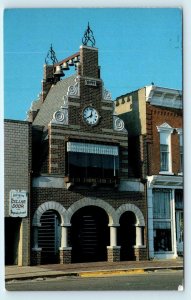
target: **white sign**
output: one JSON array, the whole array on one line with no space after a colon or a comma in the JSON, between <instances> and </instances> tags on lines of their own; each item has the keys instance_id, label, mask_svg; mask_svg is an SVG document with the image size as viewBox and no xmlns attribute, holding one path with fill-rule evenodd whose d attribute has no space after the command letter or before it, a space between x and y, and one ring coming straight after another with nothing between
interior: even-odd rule
<instances>
[{"instance_id":1,"label":"white sign","mask_svg":"<svg viewBox=\"0 0 191 300\"><path fill-rule=\"evenodd\" d=\"M12 217L26 217L27 215L28 199L27 192L25 191L21 191L11 190L10 193L9 211L9 215Z\"/></svg>"},{"instance_id":2,"label":"white sign","mask_svg":"<svg viewBox=\"0 0 191 300\"><path fill-rule=\"evenodd\" d=\"M97 86L97 84L96 80L85 80L85 85L93 86Z\"/></svg>"}]
</instances>

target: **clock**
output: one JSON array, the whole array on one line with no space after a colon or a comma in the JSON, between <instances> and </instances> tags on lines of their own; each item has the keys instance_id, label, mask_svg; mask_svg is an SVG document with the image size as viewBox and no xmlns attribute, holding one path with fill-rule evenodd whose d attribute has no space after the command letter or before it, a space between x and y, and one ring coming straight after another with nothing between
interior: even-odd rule
<instances>
[{"instance_id":1,"label":"clock","mask_svg":"<svg viewBox=\"0 0 191 300\"><path fill-rule=\"evenodd\" d=\"M92 125L96 125L98 122L100 117L97 111L97 110L90 106L86 107L83 111L83 120L87 123L85 124Z\"/></svg>"}]
</instances>

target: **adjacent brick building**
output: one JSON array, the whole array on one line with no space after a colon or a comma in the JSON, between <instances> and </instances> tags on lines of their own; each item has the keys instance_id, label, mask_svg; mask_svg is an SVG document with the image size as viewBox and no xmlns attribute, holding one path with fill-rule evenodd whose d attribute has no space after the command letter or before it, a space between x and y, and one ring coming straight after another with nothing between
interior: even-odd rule
<instances>
[{"instance_id":1,"label":"adjacent brick building","mask_svg":"<svg viewBox=\"0 0 191 300\"><path fill-rule=\"evenodd\" d=\"M31 124L23 121L5 120L4 127L4 137L5 149L4 153L5 187L5 206L4 204L5 212L5 264L11 264L26 265L30 264L30 201L31 179L31 165L32 135ZM25 210L27 216L23 217L21 213L18 217L17 211L17 207L22 200L20 200L19 195L27 197L28 204Z\"/></svg>"},{"instance_id":2,"label":"adjacent brick building","mask_svg":"<svg viewBox=\"0 0 191 300\"><path fill-rule=\"evenodd\" d=\"M149 257L166 258L173 258L177 257L177 253L183 255L183 162L182 101L182 91L159 87L152 85L118 97L115 102L115 111L124 121L128 132L129 142L128 152L129 150L129 175L147 180L148 228Z\"/></svg>"}]
</instances>

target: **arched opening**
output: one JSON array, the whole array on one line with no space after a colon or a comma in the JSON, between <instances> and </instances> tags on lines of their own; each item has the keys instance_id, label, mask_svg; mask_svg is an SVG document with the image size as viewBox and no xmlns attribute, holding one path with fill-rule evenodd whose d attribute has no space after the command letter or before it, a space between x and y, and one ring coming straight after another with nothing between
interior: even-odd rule
<instances>
[{"instance_id":1,"label":"arched opening","mask_svg":"<svg viewBox=\"0 0 191 300\"><path fill-rule=\"evenodd\" d=\"M120 223L120 227L118 229L118 245L122 246L121 247L120 256L120 260L123 261L131 260L135 260L134 250L133 246L136 245L136 226L135 228L136 221L136 217L134 213L130 211L125 211L121 216L119 222Z\"/></svg>"},{"instance_id":2,"label":"arched opening","mask_svg":"<svg viewBox=\"0 0 191 300\"><path fill-rule=\"evenodd\" d=\"M41 256L41 264L58 263L59 259L59 251L61 236L60 217L56 211L54 210L47 210L47 211L43 213L40 219L41 227L39 227L38 234L38 245L41 249L42 247Z\"/></svg>"},{"instance_id":3,"label":"arched opening","mask_svg":"<svg viewBox=\"0 0 191 300\"><path fill-rule=\"evenodd\" d=\"M87 206L82 208L75 212L71 219L71 235L72 257L72 262L83 262L106 261L107 259L107 247L109 244L109 229L108 224L109 218L105 211L101 208L94 206Z\"/></svg>"}]
</instances>

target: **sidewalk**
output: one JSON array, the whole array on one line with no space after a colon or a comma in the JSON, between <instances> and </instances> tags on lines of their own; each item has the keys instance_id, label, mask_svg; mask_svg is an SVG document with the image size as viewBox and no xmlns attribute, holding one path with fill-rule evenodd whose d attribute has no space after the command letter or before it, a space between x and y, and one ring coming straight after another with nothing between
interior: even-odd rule
<instances>
[{"instance_id":1,"label":"sidewalk","mask_svg":"<svg viewBox=\"0 0 191 300\"><path fill-rule=\"evenodd\" d=\"M183 259L181 258L171 260L164 260L142 261L138 261L116 262L112 263L106 262L82 263L64 265L56 264L35 266L25 266L21 267L15 266L5 266L5 281L18 280L23 280L39 278L43 278L65 276L73 276L90 277L103 276L122 275L130 272L133 273L138 273L150 271L154 271L164 269L183 270Z\"/></svg>"}]
</instances>

